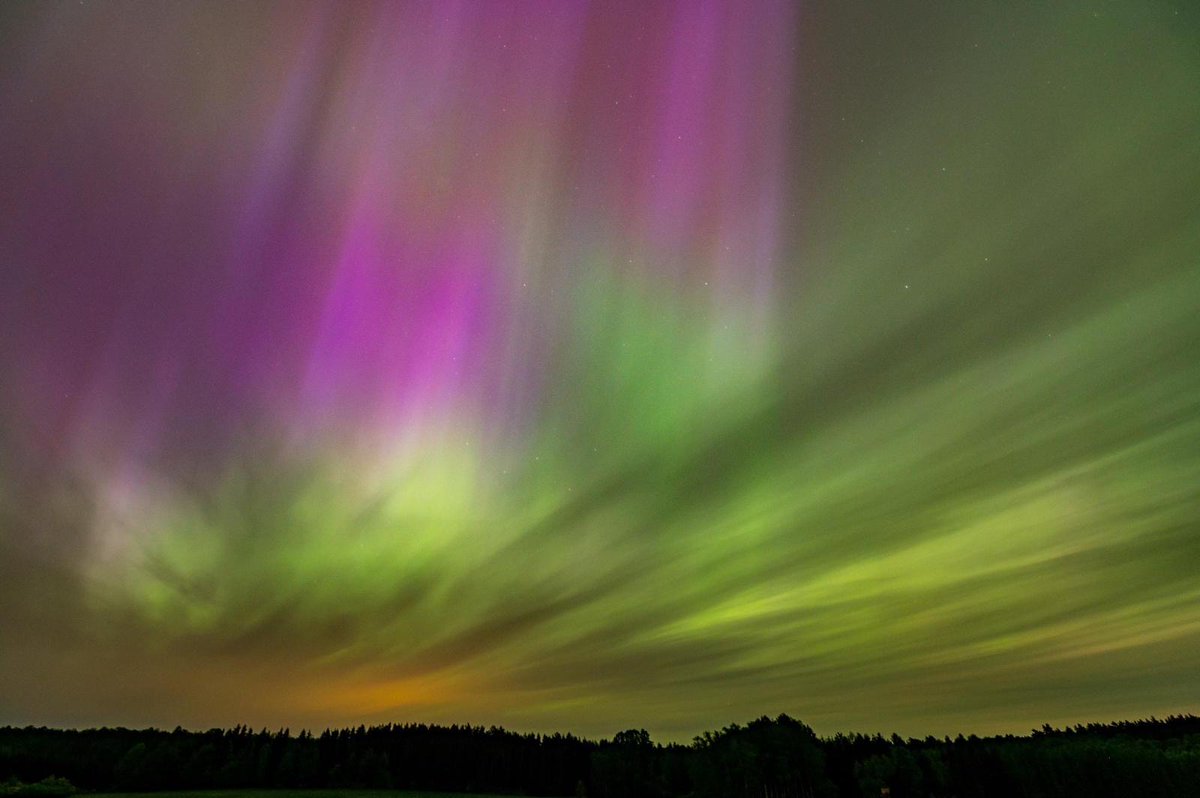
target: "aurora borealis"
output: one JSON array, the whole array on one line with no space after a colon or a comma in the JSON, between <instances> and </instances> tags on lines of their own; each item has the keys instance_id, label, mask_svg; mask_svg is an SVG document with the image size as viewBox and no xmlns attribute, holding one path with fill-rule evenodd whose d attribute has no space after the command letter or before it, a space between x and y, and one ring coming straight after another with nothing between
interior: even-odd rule
<instances>
[{"instance_id":1,"label":"aurora borealis","mask_svg":"<svg viewBox=\"0 0 1200 798\"><path fill-rule=\"evenodd\" d=\"M178 3L5 3L0 10L0 723L309 726L395 721L471 722L602 735L635 726L670 740L762 714L791 713L823 733L849 729L954 734L1200 710L1200 12L1189 3L694 2Z\"/></svg>"}]
</instances>

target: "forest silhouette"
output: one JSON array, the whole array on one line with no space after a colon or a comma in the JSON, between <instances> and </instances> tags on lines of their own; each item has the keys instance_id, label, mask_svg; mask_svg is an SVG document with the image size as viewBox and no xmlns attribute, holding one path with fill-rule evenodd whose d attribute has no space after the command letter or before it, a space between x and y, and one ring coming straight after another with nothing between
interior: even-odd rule
<instances>
[{"instance_id":1,"label":"forest silhouette","mask_svg":"<svg viewBox=\"0 0 1200 798\"><path fill-rule=\"evenodd\" d=\"M688 745L655 743L644 729L619 732L610 740L593 741L568 734L521 734L494 727L393 724L291 734L288 729L255 731L245 726L205 731L109 728L78 730L0 727L0 794L62 794L76 790L156 791L235 788L377 788L605 798L889 798L1105 796L1200 796L1200 718L1191 714L1059 729L1046 726L1026 736L903 739L897 735L838 734L822 739L808 725L784 715L704 733Z\"/></svg>"}]
</instances>

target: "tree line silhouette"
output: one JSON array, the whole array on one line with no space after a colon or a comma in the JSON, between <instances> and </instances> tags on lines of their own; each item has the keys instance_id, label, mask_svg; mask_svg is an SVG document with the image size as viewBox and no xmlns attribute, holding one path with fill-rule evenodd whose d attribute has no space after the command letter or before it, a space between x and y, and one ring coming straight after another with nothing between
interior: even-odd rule
<instances>
[{"instance_id":1,"label":"tree line silhouette","mask_svg":"<svg viewBox=\"0 0 1200 798\"><path fill-rule=\"evenodd\" d=\"M72 790L154 791L235 788L378 788L608 798L958 798L1085 796L1089 798L1200 796L1200 717L1185 715L1058 729L1047 726L1026 736L907 739L856 734L820 738L804 723L782 715L702 734L689 745L654 743L643 729L619 732L612 740L595 741L568 735L521 734L494 727L393 724L292 735L288 730L256 732L245 726L199 732L182 730L0 728L0 777L11 777L0 786L0 795L61 795Z\"/></svg>"}]
</instances>

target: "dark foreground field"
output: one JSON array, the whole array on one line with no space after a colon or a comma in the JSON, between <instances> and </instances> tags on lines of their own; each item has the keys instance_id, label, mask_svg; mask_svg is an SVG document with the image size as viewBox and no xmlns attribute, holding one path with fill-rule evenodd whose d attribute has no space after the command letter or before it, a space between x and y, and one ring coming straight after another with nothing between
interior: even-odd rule
<instances>
[{"instance_id":1,"label":"dark foreground field","mask_svg":"<svg viewBox=\"0 0 1200 798\"><path fill-rule=\"evenodd\" d=\"M325 731L321 734L213 729L205 732L116 729L61 730L42 728L0 728L0 796L54 798L77 792L119 798L430 798L468 795L587 796L597 798L943 798L1200 798L1200 717L1186 715L1058 729L1047 727L1022 736L916 738L858 734L821 737L800 721L781 715L706 733L687 745L657 743L643 730L628 730L601 741L565 735L520 734L499 729L466 726L390 725Z\"/></svg>"},{"instance_id":2,"label":"dark foreground field","mask_svg":"<svg viewBox=\"0 0 1200 798\"><path fill-rule=\"evenodd\" d=\"M466 798L513 798L508 795L425 791L393 790L334 789L232 789L226 790L117 793L97 793L93 798Z\"/></svg>"}]
</instances>

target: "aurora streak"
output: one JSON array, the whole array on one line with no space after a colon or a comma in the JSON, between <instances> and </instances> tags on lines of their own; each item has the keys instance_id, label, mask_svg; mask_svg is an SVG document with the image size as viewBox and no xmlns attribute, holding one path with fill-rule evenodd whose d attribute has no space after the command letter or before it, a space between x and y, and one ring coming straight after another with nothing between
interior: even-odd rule
<instances>
[{"instance_id":1,"label":"aurora streak","mask_svg":"<svg viewBox=\"0 0 1200 798\"><path fill-rule=\"evenodd\" d=\"M697 2L177 3L7 3L0 13L0 723L310 726L380 721L470 722L603 735L634 726L671 740L762 714L791 713L822 731L887 729L914 735L998 731L1200 709L1200 11L1183 3L915 4Z\"/></svg>"}]
</instances>

